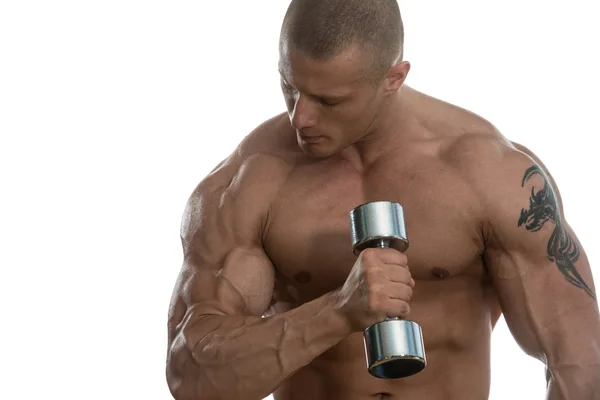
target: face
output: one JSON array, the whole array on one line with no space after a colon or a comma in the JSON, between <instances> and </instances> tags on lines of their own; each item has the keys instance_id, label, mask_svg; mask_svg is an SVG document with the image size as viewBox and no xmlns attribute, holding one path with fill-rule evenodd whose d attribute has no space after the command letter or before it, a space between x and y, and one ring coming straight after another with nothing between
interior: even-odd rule
<instances>
[{"instance_id":1,"label":"face","mask_svg":"<svg viewBox=\"0 0 600 400\"><path fill-rule=\"evenodd\" d=\"M358 49L350 49L328 61L318 61L311 58L287 45L282 45L279 67L281 78L281 84L291 124L295 128L298 144L305 153L315 157L327 157L337 153L368 134L374 126L385 98L386 88L382 83L376 84L366 78L364 68L365 62Z\"/></svg>"}]
</instances>

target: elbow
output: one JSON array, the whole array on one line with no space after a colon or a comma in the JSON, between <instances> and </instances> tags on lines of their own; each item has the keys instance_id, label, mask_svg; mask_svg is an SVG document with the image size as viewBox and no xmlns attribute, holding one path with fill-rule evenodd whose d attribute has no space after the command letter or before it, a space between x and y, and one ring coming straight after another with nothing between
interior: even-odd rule
<instances>
[{"instance_id":1,"label":"elbow","mask_svg":"<svg viewBox=\"0 0 600 400\"><path fill-rule=\"evenodd\" d=\"M211 388L204 384L203 383L201 378L197 377L197 374L184 375L174 373L168 364L167 367L166 380L169 391L174 400L225 400Z\"/></svg>"},{"instance_id":2,"label":"elbow","mask_svg":"<svg viewBox=\"0 0 600 400\"><path fill-rule=\"evenodd\" d=\"M201 332L188 323L181 330L174 340L168 351L166 376L169 389L171 394L175 400L237 400L248 399L247 395L240 394L239 387L231 382L222 371L222 365L226 364L221 355L221 346L215 344L204 332L215 330L204 327ZM211 319L204 319L205 323ZM204 345L207 341L211 345Z\"/></svg>"},{"instance_id":3,"label":"elbow","mask_svg":"<svg viewBox=\"0 0 600 400\"><path fill-rule=\"evenodd\" d=\"M169 350L166 365L166 382L172 397L176 400L223 400L221 397L207 380L202 370L196 363L192 356L180 342L176 339L174 344Z\"/></svg>"},{"instance_id":4,"label":"elbow","mask_svg":"<svg viewBox=\"0 0 600 400\"><path fill-rule=\"evenodd\" d=\"M186 374L179 368L177 368L174 359L177 359L170 354L169 355L166 366L166 382L171 395L176 400L200 400L200 397L195 396L191 388L192 388L190 380L185 378Z\"/></svg>"},{"instance_id":5,"label":"elbow","mask_svg":"<svg viewBox=\"0 0 600 400\"><path fill-rule=\"evenodd\" d=\"M167 373L167 383L170 393L174 400L193 400L194 398L189 392L185 390L183 383L183 379L180 377L174 376Z\"/></svg>"}]
</instances>

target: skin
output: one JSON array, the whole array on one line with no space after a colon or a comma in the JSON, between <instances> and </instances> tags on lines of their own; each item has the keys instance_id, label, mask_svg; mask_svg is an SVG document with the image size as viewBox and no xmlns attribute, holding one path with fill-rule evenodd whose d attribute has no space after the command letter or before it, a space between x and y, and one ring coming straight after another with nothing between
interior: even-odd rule
<instances>
[{"instance_id":1,"label":"skin","mask_svg":"<svg viewBox=\"0 0 600 400\"><path fill-rule=\"evenodd\" d=\"M477 115L419 92L403 84L411 66L406 60L392 67L377 85L363 80L365 60L359 48L350 48L328 61L317 61L284 44L279 65L288 112L263 123L199 184L190 197L182 223L183 266L174 291L169 314L168 385L175 399L261 399L273 393L276 400L319 399L487 399L490 382L490 341L494 325L502 312L515 339L524 351L547 365L548 400L593 399L600 391L600 320L593 279L585 252L565 218L557 186L540 160L529 150L506 139L492 124ZM387 315L409 318L422 326L428 364L424 371L404 379L384 380L371 377L366 370L362 330ZM403 205L410 246L404 255L392 249L369 249L354 257L350 244L348 212L362 203L381 200L394 201Z\"/></svg>"}]
</instances>

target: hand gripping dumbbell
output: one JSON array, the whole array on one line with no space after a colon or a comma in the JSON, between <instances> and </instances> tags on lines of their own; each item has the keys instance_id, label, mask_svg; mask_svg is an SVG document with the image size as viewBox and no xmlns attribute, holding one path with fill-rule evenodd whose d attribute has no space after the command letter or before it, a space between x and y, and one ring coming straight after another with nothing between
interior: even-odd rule
<instances>
[{"instance_id":1,"label":"hand gripping dumbbell","mask_svg":"<svg viewBox=\"0 0 600 400\"><path fill-rule=\"evenodd\" d=\"M393 317L389 317L383 321L367 327L364 332L364 340L368 372L377 378L392 379L405 377L418 373L426 367L426 361L421 328L416 322ZM365 203L353 209L350 213L350 219L353 253L357 255L366 248L386 248L390 247L402 252L406 251L408 247L408 241L405 228L403 210L400 204L384 201Z\"/></svg>"}]
</instances>

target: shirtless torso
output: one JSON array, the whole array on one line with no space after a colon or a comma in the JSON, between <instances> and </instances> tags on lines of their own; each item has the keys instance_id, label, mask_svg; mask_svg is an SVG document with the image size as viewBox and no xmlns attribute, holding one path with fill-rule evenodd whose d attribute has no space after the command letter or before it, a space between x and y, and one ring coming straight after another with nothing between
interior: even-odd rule
<instances>
[{"instance_id":1,"label":"shirtless torso","mask_svg":"<svg viewBox=\"0 0 600 400\"><path fill-rule=\"evenodd\" d=\"M278 132L274 134L292 138L288 144L274 142L288 150L272 152L279 158L280 168L287 175L273 202L263 234L265 249L277 270L275 298L280 304L273 308L274 312L303 304L343 285L355 260L350 245L348 212L364 202L383 200L398 202L404 207L410 246L407 254L411 273L416 282L410 317L422 326L429 366L422 372L406 379L383 380L372 377L367 373L362 333L355 333L318 357L315 361L292 376L275 394L276 400L307 399L367 399L380 397L421 399L486 399L489 385L489 350L492 328L499 316L499 308L482 259L484 240L482 236L483 211L464 171L469 165L461 165L461 153L474 145L466 142L501 142L485 122L470 114L414 92L415 101L430 102L423 109L439 109L437 114L423 115L421 139L389 153L367 171L362 171L345 155L315 161L300 153L292 132ZM467 130L473 126L484 128L475 132Z\"/></svg>"}]
</instances>

